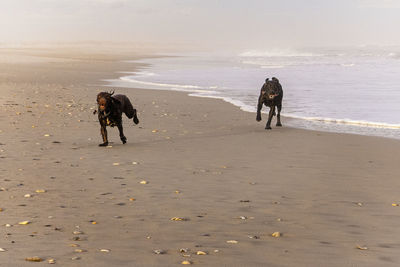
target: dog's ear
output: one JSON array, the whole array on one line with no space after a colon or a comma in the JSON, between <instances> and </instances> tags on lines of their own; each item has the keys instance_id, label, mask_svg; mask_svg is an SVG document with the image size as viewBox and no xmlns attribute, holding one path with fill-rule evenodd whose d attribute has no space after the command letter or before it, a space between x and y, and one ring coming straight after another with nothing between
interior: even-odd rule
<instances>
[{"instance_id":1,"label":"dog's ear","mask_svg":"<svg viewBox=\"0 0 400 267\"><path fill-rule=\"evenodd\" d=\"M97 102L98 104L101 98L105 98L106 100L108 93L106 92L100 92L101 93L98 93L97 98Z\"/></svg>"}]
</instances>

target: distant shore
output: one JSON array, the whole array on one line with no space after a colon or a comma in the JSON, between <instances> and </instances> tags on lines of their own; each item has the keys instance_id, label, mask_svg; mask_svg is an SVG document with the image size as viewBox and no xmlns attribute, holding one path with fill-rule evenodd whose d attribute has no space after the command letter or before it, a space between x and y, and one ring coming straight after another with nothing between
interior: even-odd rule
<instances>
[{"instance_id":1,"label":"distant shore","mask_svg":"<svg viewBox=\"0 0 400 267\"><path fill-rule=\"evenodd\" d=\"M119 77L116 72L135 68L135 64L122 62L121 58L142 58L153 54L126 50L122 53L97 51L9 49L0 51L0 224L3 234L0 240L0 266L32 266L26 259L37 256L44 261L54 260L56 266L179 266L185 261L197 266L398 266L400 262L398 237L400 169L397 164L400 153L400 141L383 138L303 130L285 126L264 131L265 119L260 123L255 122L255 116L221 100L189 97L187 93L126 88L99 87L100 80ZM124 128L128 143L124 145L120 142L117 129L109 129L110 148L100 148L101 139L98 118L91 113L96 109L95 99L97 92L110 90L128 95L139 113L140 124L136 126L125 117Z\"/></svg>"}]
</instances>

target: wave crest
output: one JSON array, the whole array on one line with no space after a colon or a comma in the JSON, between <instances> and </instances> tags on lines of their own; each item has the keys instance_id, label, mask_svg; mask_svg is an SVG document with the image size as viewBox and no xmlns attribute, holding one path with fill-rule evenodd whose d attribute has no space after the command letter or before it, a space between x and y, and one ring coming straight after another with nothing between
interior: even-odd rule
<instances>
[{"instance_id":1,"label":"wave crest","mask_svg":"<svg viewBox=\"0 0 400 267\"><path fill-rule=\"evenodd\" d=\"M263 51L255 50L250 50L239 54L239 57L317 57L324 56L324 54L307 52L300 52L292 50L276 50L272 49L272 50Z\"/></svg>"}]
</instances>

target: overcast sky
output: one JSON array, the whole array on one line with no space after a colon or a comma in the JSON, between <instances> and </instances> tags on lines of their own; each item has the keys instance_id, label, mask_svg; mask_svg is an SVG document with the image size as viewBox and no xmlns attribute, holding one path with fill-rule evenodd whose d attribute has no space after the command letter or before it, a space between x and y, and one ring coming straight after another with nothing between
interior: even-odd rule
<instances>
[{"instance_id":1,"label":"overcast sky","mask_svg":"<svg viewBox=\"0 0 400 267\"><path fill-rule=\"evenodd\" d=\"M1 0L0 13L0 42L5 43L39 41L43 42L56 41L124 41L135 42L176 43L200 46L229 46L233 48L248 48L316 46L357 45L400 45L400 0L224 0Z\"/></svg>"}]
</instances>

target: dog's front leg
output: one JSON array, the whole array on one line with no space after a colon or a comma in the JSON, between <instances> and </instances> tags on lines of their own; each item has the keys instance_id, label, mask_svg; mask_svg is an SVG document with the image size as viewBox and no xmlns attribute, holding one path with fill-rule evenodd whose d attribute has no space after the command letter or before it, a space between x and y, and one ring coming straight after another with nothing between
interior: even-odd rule
<instances>
[{"instance_id":1,"label":"dog's front leg","mask_svg":"<svg viewBox=\"0 0 400 267\"><path fill-rule=\"evenodd\" d=\"M100 146L108 146L108 141L107 134L106 125L102 123L101 124L101 134L103 139L103 143L101 144L98 145Z\"/></svg>"},{"instance_id":2,"label":"dog's front leg","mask_svg":"<svg viewBox=\"0 0 400 267\"><path fill-rule=\"evenodd\" d=\"M125 144L127 140L127 139L124 135L123 130L122 121L120 124L119 122L117 126L119 131L120 137L120 138L123 144Z\"/></svg>"},{"instance_id":3,"label":"dog's front leg","mask_svg":"<svg viewBox=\"0 0 400 267\"><path fill-rule=\"evenodd\" d=\"M271 128L271 126L270 125L275 112L275 107L273 104L270 108L268 120L266 125L265 129L270 130Z\"/></svg>"},{"instance_id":4,"label":"dog's front leg","mask_svg":"<svg viewBox=\"0 0 400 267\"><path fill-rule=\"evenodd\" d=\"M261 111L263 104L262 96L260 96L258 101L257 110L257 114L256 119L257 121L261 121L262 117L261 119Z\"/></svg>"}]
</instances>

